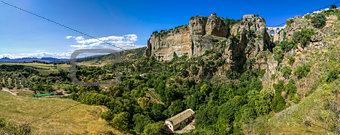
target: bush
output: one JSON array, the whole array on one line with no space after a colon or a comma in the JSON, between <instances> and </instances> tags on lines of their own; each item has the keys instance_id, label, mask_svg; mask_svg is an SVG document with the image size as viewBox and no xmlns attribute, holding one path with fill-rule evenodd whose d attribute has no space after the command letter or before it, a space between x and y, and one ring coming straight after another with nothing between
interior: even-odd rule
<instances>
[{"instance_id":1,"label":"bush","mask_svg":"<svg viewBox=\"0 0 340 135\"><path fill-rule=\"evenodd\" d=\"M109 123L115 128L121 131L126 131L128 130L129 122L129 113L125 112L121 112L121 113L115 115L114 119Z\"/></svg>"},{"instance_id":2,"label":"bush","mask_svg":"<svg viewBox=\"0 0 340 135\"><path fill-rule=\"evenodd\" d=\"M282 50L286 52L291 51L289 50L293 49L297 47L295 42L293 41L295 40L285 40L277 44L277 46L281 46Z\"/></svg>"},{"instance_id":3,"label":"bush","mask_svg":"<svg viewBox=\"0 0 340 135\"><path fill-rule=\"evenodd\" d=\"M293 56L289 56L291 57L288 57L288 63L291 65L293 65L295 61L295 58Z\"/></svg>"},{"instance_id":4,"label":"bush","mask_svg":"<svg viewBox=\"0 0 340 135\"><path fill-rule=\"evenodd\" d=\"M281 110L285 109L286 105L285 105L286 103L284 99L281 95L282 94L276 94L272 100L271 109L276 112L283 111Z\"/></svg>"},{"instance_id":5,"label":"bush","mask_svg":"<svg viewBox=\"0 0 340 135\"><path fill-rule=\"evenodd\" d=\"M277 63L281 63L284 55L283 53L284 53L281 46L275 46L273 50L274 55L274 59L277 61L279 62Z\"/></svg>"},{"instance_id":6,"label":"bush","mask_svg":"<svg viewBox=\"0 0 340 135\"><path fill-rule=\"evenodd\" d=\"M294 80L291 79L291 81L290 79L288 83L285 87L285 88L286 93L287 91L286 96L288 95L288 98L291 100L294 98L295 94L297 91L297 86L296 88Z\"/></svg>"},{"instance_id":7,"label":"bush","mask_svg":"<svg viewBox=\"0 0 340 135\"><path fill-rule=\"evenodd\" d=\"M291 75L292 70L289 66L285 66L281 69L281 73L282 72L284 77L287 78Z\"/></svg>"},{"instance_id":8,"label":"bush","mask_svg":"<svg viewBox=\"0 0 340 135\"><path fill-rule=\"evenodd\" d=\"M293 22L294 24L294 19L290 18L291 19L286 20L286 25L288 26L292 24Z\"/></svg>"},{"instance_id":9,"label":"bush","mask_svg":"<svg viewBox=\"0 0 340 135\"><path fill-rule=\"evenodd\" d=\"M307 64L304 64L304 65L297 67L294 71L294 75L295 75L300 79L307 76L310 71L311 66Z\"/></svg>"},{"instance_id":10,"label":"bush","mask_svg":"<svg viewBox=\"0 0 340 135\"><path fill-rule=\"evenodd\" d=\"M143 135L159 135L163 127L163 123L161 122L156 122L158 123L154 123L148 124L146 125L144 131L143 130Z\"/></svg>"},{"instance_id":11,"label":"bush","mask_svg":"<svg viewBox=\"0 0 340 135\"><path fill-rule=\"evenodd\" d=\"M325 26L326 24L326 16L323 14L318 14L316 15L312 18L312 22L313 26L317 28L321 28Z\"/></svg>"},{"instance_id":12,"label":"bush","mask_svg":"<svg viewBox=\"0 0 340 135\"><path fill-rule=\"evenodd\" d=\"M312 29L303 28L302 30L294 33L293 36L293 41L296 43L300 43L303 48L308 44L310 43L311 39L311 38L315 33L316 32Z\"/></svg>"},{"instance_id":13,"label":"bush","mask_svg":"<svg viewBox=\"0 0 340 135\"><path fill-rule=\"evenodd\" d=\"M279 80L280 81L276 84L273 84L273 86L275 90L275 94L280 95L281 95L282 91L285 90L284 85L284 81L283 80Z\"/></svg>"},{"instance_id":14,"label":"bush","mask_svg":"<svg viewBox=\"0 0 340 135\"><path fill-rule=\"evenodd\" d=\"M338 71L335 69L333 70L328 73L326 81L329 83L333 82L334 80L338 79L339 71Z\"/></svg>"},{"instance_id":15,"label":"bush","mask_svg":"<svg viewBox=\"0 0 340 135\"><path fill-rule=\"evenodd\" d=\"M336 9L338 7L335 5L331 5L331 9Z\"/></svg>"}]
</instances>

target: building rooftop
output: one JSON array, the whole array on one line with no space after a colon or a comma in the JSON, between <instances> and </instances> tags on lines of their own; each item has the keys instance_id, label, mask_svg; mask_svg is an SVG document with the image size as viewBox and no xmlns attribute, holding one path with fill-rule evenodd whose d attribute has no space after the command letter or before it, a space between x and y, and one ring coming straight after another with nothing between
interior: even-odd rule
<instances>
[{"instance_id":1,"label":"building rooftop","mask_svg":"<svg viewBox=\"0 0 340 135\"><path fill-rule=\"evenodd\" d=\"M195 113L192 109L188 109L184 111L166 120L167 121L171 122L173 125L177 125L181 123L183 121L194 115Z\"/></svg>"}]
</instances>

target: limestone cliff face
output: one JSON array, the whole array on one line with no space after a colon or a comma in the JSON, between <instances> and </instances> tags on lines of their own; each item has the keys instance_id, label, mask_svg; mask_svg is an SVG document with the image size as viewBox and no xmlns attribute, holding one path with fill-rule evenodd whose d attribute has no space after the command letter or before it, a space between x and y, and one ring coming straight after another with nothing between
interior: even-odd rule
<instances>
[{"instance_id":1,"label":"limestone cliff face","mask_svg":"<svg viewBox=\"0 0 340 135\"><path fill-rule=\"evenodd\" d=\"M208 17L198 16L190 19L189 24L190 37L192 54L188 55L194 57L203 55L206 50L210 50L211 49L215 46L215 42L218 41L226 39L226 37L228 33L228 27L222 18L219 17L214 14L212 14L212 15Z\"/></svg>"},{"instance_id":2,"label":"limestone cliff face","mask_svg":"<svg viewBox=\"0 0 340 135\"><path fill-rule=\"evenodd\" d=\"M230 34L234 37L230 39L232 40L228 42L227 41L227 46L230 46L225 49L225 54L230 62L234 64L231 65L236 68L244 64L245 60L250 58L254 58L258 55L260 51L269 50L272 48L270 41L269 35L266 31L266 27L265 20L261 17L252 17L250 18L243 18L240 23L235 24L232 28L231 27Z\"/></svg>"},{"instance_id":3,"label":"limestone cliff face","mask_svg":"<svg viewBox=\"0 0 340 135\"><path fill-rule=\"evenodd\" d=\"M172 29L167 31L155 32L153 33L148 41L147 45L147 49L145 53L146 56L153 56L159 60L171 60L175 52L179 57L187 53L189 57L198 56L202 55L206 50L210 50L215 44L213 41L215 36L218 39L225 39L228 33L228 27L222 18L219 17L214 14L210 15L212 16L206 17L202 16L198 16L191 18L188 25L183 26Z\"/></svg>"},{"instance_id":4,"label":"limestone cliff face","mask_svg":"<svg viewBox=\"0 0 340 135\"><path fill-rule=\"evenodd\" d=\"M190 38L189 30L187 25L184 25L168 31L155 32L153 33L148 41L147 46L146 53L144 53L148 56L153 56L157 59L162 60L171 60L174 52L178 55L180 56L186 53L190 54L191 53L190 46L191 45Z\"/></svg>"},{"instance_id":5,"label":"limestone cliff face","mask_svg":"<svg viewBox=\"0 0 340 135\"><path fill-rule=\"evenodd\" d=\"M227 56L229 60L235 61L244 62L245 59L251 57L255 57L259 52L267 49L271 49L269 37L266 31L266 27L265 20L261 17L250 17L244 18L238 23L234 25L230 28L225 22L223 18L219 17L215 14L213 14L208 17L200 16L192 17L187 25L180 27L167 31L158 32L154 32L149 39L146 51L146 56L153 56L159 60L171 60L174 53L180 56L187 53L189 57L195 57L203 55L206 50L210 50L215 47L218 43L222 41L226 41L227 48L225 56ZM227 38L230 34L231 35L236 38Z\"/></svg>"}]
</instances>

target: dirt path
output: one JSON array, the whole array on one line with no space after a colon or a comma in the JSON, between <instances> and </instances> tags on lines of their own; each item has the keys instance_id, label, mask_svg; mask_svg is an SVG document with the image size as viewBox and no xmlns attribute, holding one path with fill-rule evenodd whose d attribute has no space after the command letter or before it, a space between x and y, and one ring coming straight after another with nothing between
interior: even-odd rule
<instances>
[{"instance_id":1,"label":"dirt path","mask_svg":"<svg viewBox=\"0 0 340 135\"><path fill-rule=\"evenodd\" d=\"M17 96L17 94L12 92L5 88L1 88L3 89L1 90L9 93L15 96Z\"/></svg>"}]
</instances>

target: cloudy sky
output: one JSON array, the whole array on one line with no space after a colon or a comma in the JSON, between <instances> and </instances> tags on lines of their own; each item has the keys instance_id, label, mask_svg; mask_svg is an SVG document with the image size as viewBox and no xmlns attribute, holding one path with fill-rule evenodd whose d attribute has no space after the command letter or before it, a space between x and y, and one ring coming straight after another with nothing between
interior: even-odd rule
<instances>
[{"instance_id":1,"label":"cloudy sky","mask_svg":"<svg viewBox=\"0 0 340 135\"><path fill-rule=\"evenodd\" d=\"M0 0L0 57L20 58L21 57L47 57L68 58L73 51L79 49L103 48L118 49L113 46L120 48L128 49L145 46L148 39L152 32L156 30L170 29L179 25L187 24L191 16L201 15L208 16L212 13L216 13L220 16L236 19L240 19L243 14L258 14L266 19L268 27L283 23L287 19L296 15L302 15L329 4L335 2L335 0L291 0L281 1L257 0L229 1L223 0L219 1L215 0L206 1L194 0L173 0L169 1L155 0L77 0ZM90 37L70 30L14 8L2 3L3 1L47 18L74 29L92 36Z\"/></svg>"}]
</instances>

